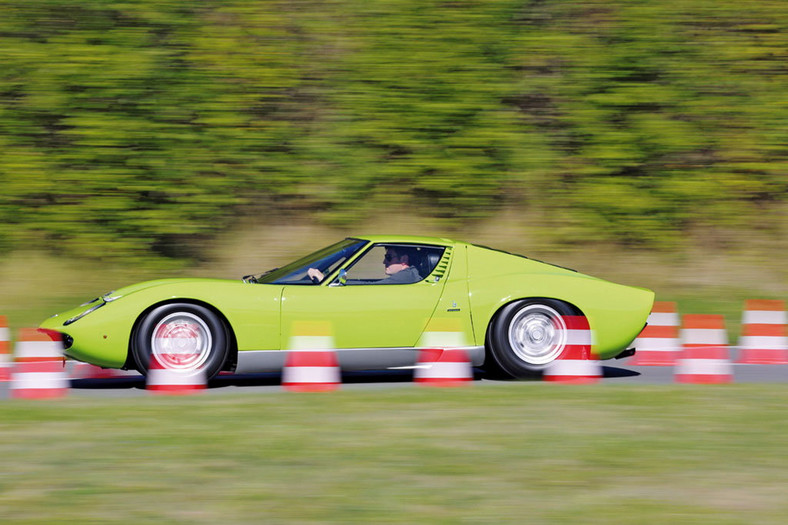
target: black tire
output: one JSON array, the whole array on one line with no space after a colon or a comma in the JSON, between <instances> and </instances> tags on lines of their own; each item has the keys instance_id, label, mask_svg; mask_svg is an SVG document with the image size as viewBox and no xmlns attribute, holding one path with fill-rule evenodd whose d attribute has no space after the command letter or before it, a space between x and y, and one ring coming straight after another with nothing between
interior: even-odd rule
<instances>
[{"instance_id":1,"label":"black tire","mask_svg":"<svg viewBox=\"0 0 788 525\"><path fill-rule=\"evenodd\" d=\"M138 370L143 374L147 374L153 353L157 354L157 360L166 368L185 370L203 369L207 379L213 378L221 369L229 354L229 337L224 323L211 310L199 305L187 303L173 303L159 306L146 314L134 333L132 341L132 354Z\"/></svg>"},{"instance_id":2,"label":"black tire","mask_svg":"<svg viewBox=\"0 0 788 525\"><path fill-rule=\"evenodd\" d=\"M567 343L568 333L563 316L576 315L568 305L559 301L544 299L533 299L513 302L502 309L491 322L489 329L489 353L497 368L506 374L515 378L524 378L536 376L563 353Z\"/></svg>"}]
</instances>

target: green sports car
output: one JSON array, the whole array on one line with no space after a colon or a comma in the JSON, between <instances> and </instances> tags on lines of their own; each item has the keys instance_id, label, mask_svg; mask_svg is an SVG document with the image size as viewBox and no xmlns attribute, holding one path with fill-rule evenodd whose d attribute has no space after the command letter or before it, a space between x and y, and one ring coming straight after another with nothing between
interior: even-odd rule
<instances>
[{"instance_id":1,"label":"green sports car","mask_svg":"<svg viewBox=\"0 0 788 525\"><path fill-rule=\"evenodd\" d=\"M633 353L627 348L644 327L654 299L653 291L616 284L526 257L449 239L408 236L366 236L348 238L280 268L235 280L185 278L149 281L122 288L46 320L40 327L62 334L67 357L108 368L136 369L146 374L153 357L166 368L189 370L201 368L209 378L221 371L248 373L281 371L288 349L335 349L343 370L387 369L413 367L422 348L460 347L466 350L473 364L517 377L534 375L560 356L573 337L570 317L585 316L591 329L593 355L603 360Z\"/></svg>"}]
</instances>

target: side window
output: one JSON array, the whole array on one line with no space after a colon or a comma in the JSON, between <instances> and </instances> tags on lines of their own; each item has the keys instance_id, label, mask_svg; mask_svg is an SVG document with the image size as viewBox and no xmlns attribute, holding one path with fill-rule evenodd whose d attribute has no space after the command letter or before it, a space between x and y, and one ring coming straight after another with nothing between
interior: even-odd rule
<instances>
[{"instance_id":1,"label":"side window","mask_svg":"<svg viewBox=\"0 0 788 525\"><path fill-rule=\"evenodd\" d=\"M405 244L377 244L372 247L347 270L346 285L381 284L411 284L425 279L434 269L440 260L445 248L436 246Z\"/></svg>"},{"instance_id":2,"label":"side window","mask_svg":"<svg viewBox=\"0 0 788 525\"><path fill-rule=\"evenodd\" d=\"M385 246L381 245L374 246L356 262L353 266L348 269L347 279L349 284L361 284L370 283L386 278L384 263L385 251Z\"/></svg>"}]
</instances>

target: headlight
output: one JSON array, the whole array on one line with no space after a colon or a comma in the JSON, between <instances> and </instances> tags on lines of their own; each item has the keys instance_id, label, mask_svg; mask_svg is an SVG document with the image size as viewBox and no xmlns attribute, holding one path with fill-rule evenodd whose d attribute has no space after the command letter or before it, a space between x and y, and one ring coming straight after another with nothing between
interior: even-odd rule
<instances>
[{"instance_id":1,"label":"headlight","mask_svg":"<svg viewBox=\"0 0 788 525\"><path fill-rule=\"evenodd\" d=\"M122 297L122 295L112 295L116 292L112 291L103 295L102 298L105 302L111 302L116 300Z\"/></svg>"},{"instance_id":2,"label":"headlight","mask_svg":"<svg viewBox=\"0 0 788 525\"><path fill-rule=\"evenodd\" d=\"M67 320L62 324L65 326L70 325L101 307L107 304L106 302L101 302L79 314L78 315Z\"/></svg>"},{"instance_id":3,"label":"headlight","mask_svg":"<svg viewBox=\"0 0 788 525\"><path fill-rule=\"evenodd\" d=\"M62 324L65 326L70 325L108 303L116 300L122 297L122 295L112 295L116 293L112 291L85 303L79 306L87 306L96 303L96 304L87 310L67 320Z\"/></svg>"}]
</instances>

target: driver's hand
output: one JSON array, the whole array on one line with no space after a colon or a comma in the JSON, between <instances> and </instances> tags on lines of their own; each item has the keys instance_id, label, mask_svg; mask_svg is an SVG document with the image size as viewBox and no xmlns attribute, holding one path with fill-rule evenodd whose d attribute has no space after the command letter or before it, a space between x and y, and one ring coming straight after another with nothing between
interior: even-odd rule
<instances>
[{"instance_id":1,"label":"driver's hand","mask_svg":"<svg viewBox=\"0 0 788 525\"><path fill-rule=\"evenodd\" d=\"M322 282L325 276L324 275L321 271L315 268L309 268L307 272L308 277L313 280L317 280L317 282Z\"/></svg>"}]
</instances>

